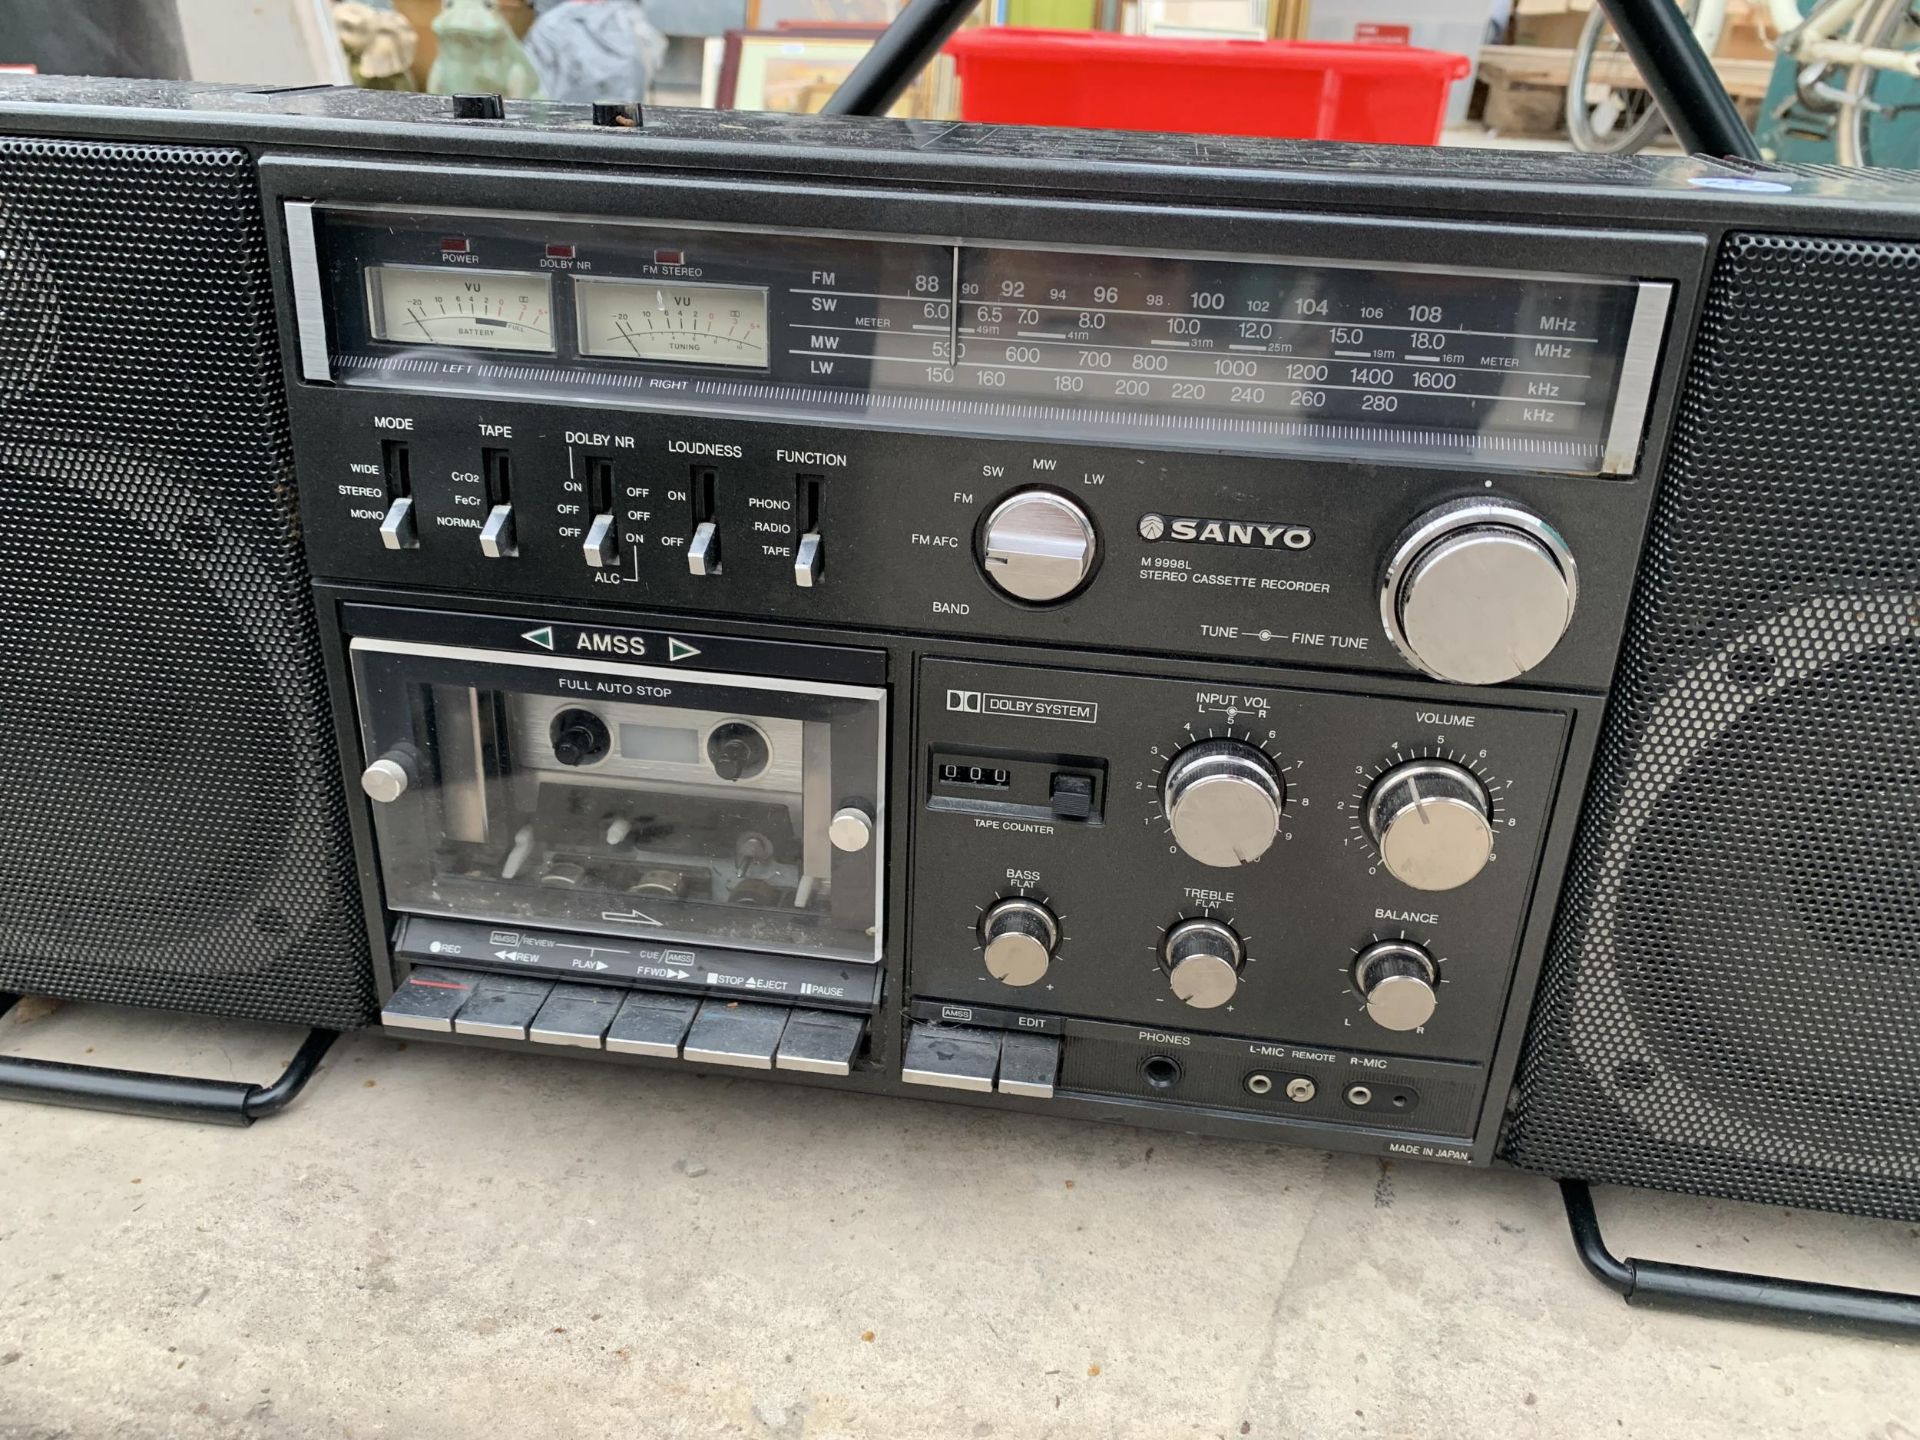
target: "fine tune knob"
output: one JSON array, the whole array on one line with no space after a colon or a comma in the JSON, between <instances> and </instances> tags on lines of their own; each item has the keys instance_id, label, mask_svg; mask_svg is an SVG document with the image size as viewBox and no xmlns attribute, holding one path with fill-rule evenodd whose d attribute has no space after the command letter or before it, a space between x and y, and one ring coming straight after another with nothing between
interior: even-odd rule
<instances>
[{"instance_id":1,"label":"fine tune knob","mask_svg":"<svg viewBox=\"0 0 1920 1440\"><path fill-rule=\"evenodd\" d=\"M1492 852L1491 804L1486 790L1476 776L1458 764L1434 760L1414 760L1393 767L1376 781L1366 799L1365 823L1389 872L1406 885L1425 891L1448 891L1468 883L1484 868Z\"/></svg>"},{"instance_id":2,"label":"fine tune knob","mask_svg":"<svg viewBox=\"0 0 1920 1440\"><path fill-rule=\"evenodd\" d=\"M1354 984L1364 997L1369 1018L1386 1030L1411 1031L1425 1024L1436 1010L1437 967L1429 954L1420 946L1404 941L1386 941L1371 945L1356 958L1352 971Z\"/></svg>"},{"instance_id":3,"label":"fine tune knob","mask_svg":"<svg viewBox=\"0 0 1920 1440\"><path fill-rule=\"evenodd\" d=\"M1162 803L1175 841L1188 856L1206 865L1224 868L1251 863L1263 855L1276 838L1284 810L1285 787L1270 757L1253 745L1235 739L1209 739L1183 749L1169 762L1162 783Z\"/></svg>"},{"instance_id":4,"label":"fine tune knob","mask_svg":"<svg viewBox=\"0 0 1920 1440\"><path fill-rule=\"evenodd\" d=\"M1047 972L1059 940L1059 924L1050 910L1039 902L1021 897L998 901L987 910L980 923L979 932L989 973L1008 986L1023 987L1037 983Z\"/></svg>"},{"instance_id":5,"label":"fine tune knob","mask_svg":"<svg viewBox=\"0 0 1920 1440\"><path fill-rule=\"evenodd\" d=\"M1190 1007L1211 1010L1229 1002L1237 989L1245 949L1238 935L1226 924L1210 919L1194 919L1181 922L1168 931L1162 945L1162 960L1175 996Z\"/></svg>"},{"instance_id":6,"label":"fine tune knob","mask_svg":"<svg viewBox=\"0 0 1920 1440\"><path fill-rule=\"evenodd\" d=\"M1093 524L1083 509L1068 498L1046 490L1026 490L1007 497L989 513L981 532L981 565L988 580L1002 592L1031 603L1050 603L1064 599L1080 588L1093 568L1097 542Z\"/></svg>"},{"instance_id":7,"label":"fine tune knob","mask_svg":"<svg viewBox=\"0 0 1920 1440\"><path fill-rule=\"evenodd\" d=\"M1576 564L1562 537L1541 518L1509 502L1467 499L1429 513L1402 534L1383 573L1381 613L1389 637L1407 661L1434 678L1464 684L1493 684L1511 680L1546 660L1571 623L1577 595Z\"/></svg>"}]
</instances>

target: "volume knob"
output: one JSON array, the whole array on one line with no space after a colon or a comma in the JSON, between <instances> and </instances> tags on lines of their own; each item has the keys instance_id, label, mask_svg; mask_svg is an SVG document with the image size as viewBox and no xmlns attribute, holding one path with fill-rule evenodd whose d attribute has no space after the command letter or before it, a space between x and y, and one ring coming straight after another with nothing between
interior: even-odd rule
<instances>
[{"instance_id":1,"label":"volume knob","mask_svg":"<svg viewBox=\"0 0 1920 1440\"><path fill-rule=\"evenodd\" d=\"M981 565L987 579L1002 592L1031 603L1050 603L1065 599L1081 587L1093 568L1097 542L1092 522L1081 507L1062 495L1043 490L1026 490L1007 497L987 516L981 531Z\"/></svg>"},{"instance_id":2,"label":"volume knob","mask_svg":"<svg viewBox=\"0 0 1920 1440\"><path fill-rule=\"evenodd\" d=\"M1549 656L1571 624L1577 594L1576 565L1563 537L1542 519L1513 503L1466 499L1423 516L1399 538L1383 576L1381 601L1382 619L1390 639L1409 662L1435 679L1482 686L1510 680L1534 668Z\"/></svg>"},{"instance_id":3,"label":"volume knob","mask_svg":"<svg viewBox=\"0 0 1920 1440\"><path fill-rule=\"evenodd\" d=\"M1224 923L1208 919L1195 919L1179 923L1168 932L1162 946L1162 958L1174 995L1190 1007L1205 1009L1216 1008L1227 1003L1236 992L1244 956L1244 947L1237 933Z\"/></svg>"},{"instance_id":4,"label":"volume knob","mask_svg":"<svg viewBox=\"0 0 1920 1440\"><path fill-rule=\"evenodd\" d=\"M1368 1017L1386 1030L1409 1031L1423 1026L1435 1014L1437 969L1430 955L1421 947L1405 941L1388 941L1371 945L1355 959L1352 980L1365 998Z\"/></svg>"},{"instance_id":5,"label":"volume knob","mask_svg":"<svg viewBox=\"0 0 1920 1440\"><path fill-rule=\"evenodd\" d=\"M1174 840L1188 856L1210 866L1225 868L1251 863L1263 856L1278 834L1285 803L1284 783L1270 758L1256 747L1236 739L1209 739L1180 750L1168 764L1162 783L1162 802Z\"/></svg>"},{"instance_id":6,"label":"volume knob","mask_svg":"<svg viewBox=\"0 0 1920 1440\"><path fill-rule=\"evenodd\" d=\"M1012 898L999 901L984 914L978 928L987 969L998 981L1013 987L1029 986L1039 981L1047 972L1059 940L1058 920L1044 904L1024 898Z\"/></svg>"},{"instance_id":7,"label":"volume knob","mask_svg":"<svg viewBox=\"0 0 1920 1440\"><path fill-rule=\"evenodd\" d=\"M1480 873L1492 854L1491 804L1483 784L1465 768L1449 762L1418 760L1396 766L1375 782L1366 799L1365 822L1388 871L1403 883L1422 891L1443 891L1461 887Z\"/></svg>"}]
</instances>

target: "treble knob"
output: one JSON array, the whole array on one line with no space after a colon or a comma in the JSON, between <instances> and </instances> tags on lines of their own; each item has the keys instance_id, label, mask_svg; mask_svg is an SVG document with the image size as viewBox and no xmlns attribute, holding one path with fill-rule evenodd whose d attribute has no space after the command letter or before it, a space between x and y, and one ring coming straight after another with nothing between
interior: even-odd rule
<instances>
[{"instance_id":1,"label":"treble knob","mask_svg":"<svg viewBox=\"0 0 1920 1440\"><path fill-rule=\"evenodd\" d=\"M1428 952L1418 945L1403 941L1385 941L1370 946L1357 957L1352 968L1353 983L1365 998L1368 1017L1381 1027L1393 1031L1416 1030L1430 1020L1437 1006L1437 967Z\"/></svg>"},{"instance_id":2,"label":"treble knob","mask_svg":"<svg viewBox=\"0 0 1920 1440\"><path fill-rule=\"evenodd\" d=\"M1365 822L1388 871L1403 883L1424 891L1443 891L1461 887L1480 873L1492 854L1491 804L1486 789L1470 771L1449 761L1415 760L1393 767L1374 784L1366 799Z\"/></svg>"},{"instance_id":3,"label":"treble knob","mask_svg":"<svg viewBox=\"0 0 1920 1440\"><path fill-rule=\"evenodd\" d=\"M1285 804L1285 785L1272 760L1259 748L1237 739L1205 739L1180 751L1169 762L1162 783L1162 803L1175 842L1188 856L1206 865L1225 869L1259 860L1278 835Z\"/></svg>"},{"instance_id":4,"label":"treble knob","mask_svg":"<svg viewBox=\"0 0 1920 1440\"><path fill-rule=\"evenodd\" d=\"M1162 960L1175 996L1191 1007L1208 1010L1226 1004L1236 992L1245 955L1242 940L1229 925L1210 919L1191 919L1178 924L1168 931L1162 945Z\"/></svg>"},{"instance_id":5,"label":"treble knob","mask_svg":"<svg viewBox=\"0 0 1920 1440\"><path fill-rule=\"evenodd\" d=\"M988 909L978 926L987 970L999 981L1015 988L1037 983L1047 972L1060 938L1058 921L1049 909L1038 901L1020 897L1001 900Z\"/></svg>"}]
</instances>

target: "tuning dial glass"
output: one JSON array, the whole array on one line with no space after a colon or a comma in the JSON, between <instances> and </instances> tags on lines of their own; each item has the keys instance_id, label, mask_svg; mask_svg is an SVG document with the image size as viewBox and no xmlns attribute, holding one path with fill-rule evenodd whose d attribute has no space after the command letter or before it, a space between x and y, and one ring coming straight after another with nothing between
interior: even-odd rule
<instances>
[{"instance_id":1,"label":"tuning dial glass","mask_svg":"<svg viewBox=\"0 0 1920 1440\"><path fill-rule=\"evenodd\" d=\"M1224 922L1208 919L1193 919L1178 923L1167 932L1161 947L1162 962L1176 998L1196 1009L1213 1009L1226 1004L1237 991L1246 951L1238 934Z\"/></svg>"},{"instance_id":2,"label":"tuning dial glass","mask_svg":"<svg viewBox=\"0 0 1920 1440\"><path fill-rule=\"evenodd\" d=\"M987 971L1004 984L1017 988L1035 984L1046 975L1061 937L1056 916L1041 902L1022 897L1002 900L990 907L980 920L979 931Z\"/></svg>"},{"instance_id":3,"label":"tuning dial glass","mask_svg":"<svg viewBox=\"0 0 1920 1440\"><path fill-rule=\"evenodd\" d=\"M1448 891L1472 881L1488 863L1493 851L1491 803L1486 787L1465 767L1443 760L1413 760L1395 766L1379 778L1368 793L1365 806L1365 824L1389 873L1406 885L1425 891Z\"/></svg>"},{"instance_id":4,"label":"tuning dial glass","mask_svg":"<svg viewBox=\"0 0 1920 1440\"><path fill-rule=\"evenodd\" d=\"M1368 1017L1384 1029L1400 1032L1416 1030L1431 1020L1437 1006L1438 967L1426 949L1407 941L1384 941L1373 944L1361 952L1352 966L1352 981L1365 1000Z\"/></svg>"},{"instance_id":5,"label":"tuning dial glass","mask_svg":"<svg viewBox=\"0 0 1920 1440\"><path fill-rule=\"evenodd\" d=\"M1455 683L1482 685L1509 681L1537 666L1551 654L1571 623L1577 596L1576 566L1563 538L1541 518L1509 502L1469 500L1433 511L1407 530L1395 546L1382 579L1381 610L1387 633L1406 660L1430 676Z\"/></svg>"},{"instance_id":6,"label":"tuning dial glass","mask_svg":"<svg viewBox=\"0 0 1920 1440\"><path fill-rule=\"evenodd\" d=\"M1001 592L1036 605L1057 602L1074 594L1092 573L1098 540L1091 520L1082 508L1066 497L1046 490L1027 490L1006 497L987 516L980 534L980 561L984 575Z\"/></svg>"},{"instance_id":7,"label":"tuning dial glass","mask_svg":"<svg viewBox=\"0 0 1920 1440\"><path fill-rule=\"evenodd\" d=\"M1266 853L1279 833L1286 798L1285 783L1271 758L1259 748L1242 740L1220 738L1201 741L1178 752L1167 766L1161 785L1162 805L1175 842L1189 857L1209 866L1227 868L1252 863Z\"/></svg>"}]
</instances>

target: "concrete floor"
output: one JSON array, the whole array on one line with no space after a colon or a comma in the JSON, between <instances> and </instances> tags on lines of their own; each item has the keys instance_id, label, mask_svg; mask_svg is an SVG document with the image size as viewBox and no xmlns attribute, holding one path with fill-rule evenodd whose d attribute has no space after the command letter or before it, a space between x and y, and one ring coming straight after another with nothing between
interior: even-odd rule
<instances>
[{"instance_id":1,"label":"concrete floor","mask_svg":"<svg viewBox=\"0 0 1920 1440\"><path fill-rule=\"evenodd\" d=\"M246 1132L0 1102L0 1437L460 1437L952 1437L1715 1436L1920 1437L1920 1349L1630 1310L1578 1270L1553 1188L1542 1181L829 1093L359 1036L343 1042L293 1109ZM1744 1206L1609 1192L1600 1199L1613 1239L1638 1252L1920 1290L1920 1229ZM69 1007L30 1022L0 1021L0 1052L265 1079L292 1051L286 1030Z\"/></svg>"}]
</instances>

